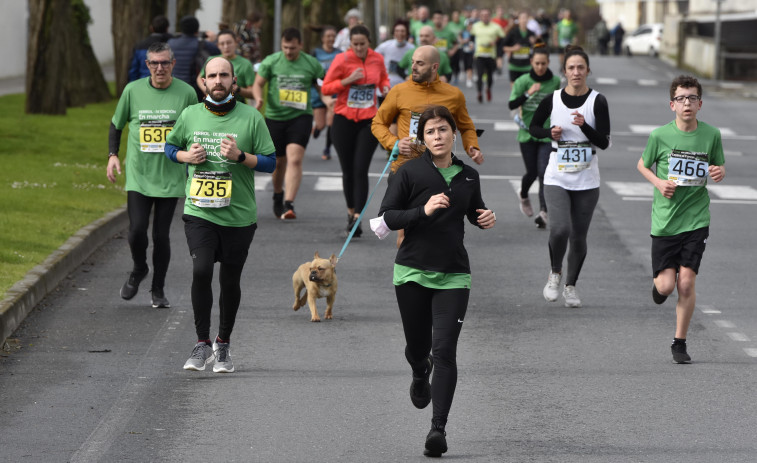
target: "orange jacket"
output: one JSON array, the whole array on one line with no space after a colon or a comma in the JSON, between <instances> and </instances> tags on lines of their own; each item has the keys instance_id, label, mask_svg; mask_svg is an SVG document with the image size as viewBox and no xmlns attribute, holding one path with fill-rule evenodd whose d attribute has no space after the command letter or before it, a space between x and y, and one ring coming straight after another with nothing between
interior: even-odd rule
<instances>
[{"instance_id":1,"label":"orange jacket","mask_svg":"<svg viewBox=\"0 0 757 463\"><path fill-rule=\"evenodd\" d=\"M337 55L332 62L324 79L322 87L322 94L327 95L338 94L334 112L354 121L359 121L373 118L377 111L376 102L377 92L390 85L388 76L382 56L369 48L365 61L361 60L351 49L343 53ZM374 84L373 103L368 107L351 107L347 104L350 97L350 88L354 85L365 85ZM364 78L346 86L342 85L341 81L351 75L354 70L359 67L363 68Z\"/></svg>"},{"instance_id":2,"label":"orange jacket","mask_svg":"<svg viewBox=\"0 0 757 463\"><path fill-rule=\"evenodd\" d=\"M467 111L465 96L457 87L440 81L437 74L435 81L419 83L409 80L394 86L387 95L372 122L372 132L385 149L391 150L399 139L409 136L412 113L422 113L429 105L439 105L444 106L450 111L456 122L457 130L461 133L463 148L468 154L470 146L479 149L475 126ZM397 121L397 129L399 137L394 135L388 130L395 117Z\"/></svg>"}]
</instances>

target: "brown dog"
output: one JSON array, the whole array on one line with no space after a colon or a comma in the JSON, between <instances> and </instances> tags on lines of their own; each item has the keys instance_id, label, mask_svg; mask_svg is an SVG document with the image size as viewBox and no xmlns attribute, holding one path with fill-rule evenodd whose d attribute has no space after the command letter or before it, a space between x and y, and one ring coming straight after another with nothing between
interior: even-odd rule
<instances>
[{"instance_id":1,"label":"brown dog","mask_svg":"<svg viewBox=\"0 0 757 463\"><path fill-rule=\"evenodd\" d=\"M337 289L337 277L335 271L336 257L333 253L329 260L320 258L319 253L315 252L313 261L304 263L293 273L292 280L295 299L292 309L296 311L308 302L311 314L311 322L320 322L316 307L316 298L327 297L327 307L324 315L324 319L332 319L332 311ZM299 296L304 287L306 294Z\"/></svg>"}]
</instances>

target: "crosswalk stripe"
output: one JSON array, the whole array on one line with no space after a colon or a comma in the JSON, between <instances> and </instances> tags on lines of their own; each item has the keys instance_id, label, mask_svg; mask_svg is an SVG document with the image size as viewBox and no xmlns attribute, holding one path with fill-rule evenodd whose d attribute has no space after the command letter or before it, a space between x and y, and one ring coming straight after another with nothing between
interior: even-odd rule
<instances>
[{"instance_id":1,"label":"crosswalk stripe","mask_svg":"<svg viewBox=\"0 0 757 463\"><path fill-rule=\"evenodd\" d=\"M708 184L707 186L713 203L736 204L757 204L757 190L751 186L743 185L716 185ZM653 197L654 187L647 182L629 182L607 181L606 185L625 200L635 201L642 200L647 200Z\"/></svg>"},{"instance_id":2,"label":"crosswalk stripe","mask_svg":"<svg viewBox=\"0 0 757 463\"><path fill-rule=\"evenodd\" d=\"M601 78L601 77L596 79L596 82L601 85L617 85L619 81L615 78Z\"/></svg>"},{"instance_id":3,"label":"crosswalk stripe","mask_svg":"<svg viewBox=\"0 0 757 463\"><path fill-rule=\"evenodd\" d=\"M314 187L314 191L342 191L343 187L341 177L318 177Z\"/></svg>"}]
</instances>

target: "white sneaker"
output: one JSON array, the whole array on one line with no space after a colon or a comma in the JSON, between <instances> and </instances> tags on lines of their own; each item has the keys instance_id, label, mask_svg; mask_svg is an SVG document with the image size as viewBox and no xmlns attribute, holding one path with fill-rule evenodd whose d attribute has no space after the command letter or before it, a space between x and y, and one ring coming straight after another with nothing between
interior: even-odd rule
<instances>
[{"instance_id":1,"label":"white sneaker","mask_svg":"<svg viewBox=\"0 0 757 463\"><path fill-rule=\"evenodd\" d=\"M528 217L532 217L534 212L530 202L530 198L523 198L521 197L521 193L519 190L518 197L520 201L520 205L519 203L520 210L524 215Z\"/></svg>"},{"instance_id":2,"label":"white sneaker","mask_svg":"<svg viewBox=\"0 0 757 463\"><path fill-rule=\"evenodd\" d=\"M569 285L565 285L563 292L563 297L565 301L565 307L572 308L578 308L582 307L581 301L577 295L576 291L575 286Z\"/></svg>"},{"instance_id":3,"label":"white sneaker","mask_svg":"<svg viewBox=\"0 0 757 463\"><path fill-rule=\"evenodd\" d=\"M473 83L472 80L468 79L466 82L466 86L467 88L471 88L473 87Z\"/></svg>"},{"instance_id":4,"label":"white sneaker","mask_svg":"<svg viewBox=\"0 0 757 463\"><path fill-rule=\"evenodd\" d=\"M548 281L543 290L543 295L546 301L553 302L557 300L559 296L559 287L562 277L561 273L554 273L550 272L548 279Z\"/></svg>"}]
</instances>

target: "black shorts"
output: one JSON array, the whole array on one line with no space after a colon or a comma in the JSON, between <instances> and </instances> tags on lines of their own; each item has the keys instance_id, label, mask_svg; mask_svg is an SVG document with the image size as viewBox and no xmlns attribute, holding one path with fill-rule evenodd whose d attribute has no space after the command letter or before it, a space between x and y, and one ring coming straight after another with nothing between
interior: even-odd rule
<instances>
[{"instance_id":1,"label":"black shorts","mask_svg":"<svg viewBox=\"0 0 757 463\"><path fill-rule=\"evenodd\" d=\"M265 121L275 147L277 157L282 157L286 156L286 145L294 143L306 148L309 140L313 121L313 115L303 114L293 119L284 121L274 120L266 118Z\"/></svg>"},{"instance_id":2,"label":"black shorts","mask_svg":"<svg viewBox=\"0 0 757 463\"><path fill-rule=\"evenodd\" d=\"M511 82L515 82L516 79L525 74L529 73L529 71L522 71L512 70L513 69L509 70L509 77Z\"/></svg>"},{"instance_id":3,"label":"black shorts","mask_svg":"<svg viewBox=\"0 0 757 463\"><path fill-rule=\"evenodd\" d=\"M692 269L697 274L706 245L709 234L709 227L702 228L672 236L652 236L652 261L653 277L657 277L660 272L666 269L672 268L677 270L682 266Z\"/></svg>"},{"instance_id":4,"label":"black shorts","mask_svg":"<svg viewBox=\"0 0 757 463\"><path fill-rule=\"evenodd\" d=\"M215 250L215 261L233 265L244 265L247 255L257 227L255 223L245 227L234 227L222 226L196 216L184 214L182 218L184 222L184 227L190 254L200 248L209 248Z\"/></svg>"},{"instance_id":5,"label":"black shorts","mask_svg":"<svg viewBox=\"0 0 757 463\"><path fill-rule=\"evenodd\" d=\"M472 52L470 53L463 53L463 60L464 70L472 70L473 68L473 54Z\"/></svg>"}]
</instances>

